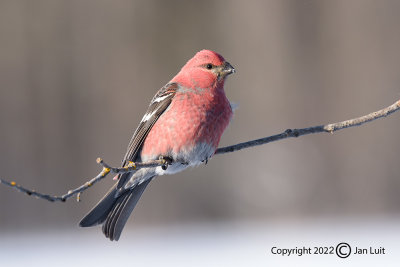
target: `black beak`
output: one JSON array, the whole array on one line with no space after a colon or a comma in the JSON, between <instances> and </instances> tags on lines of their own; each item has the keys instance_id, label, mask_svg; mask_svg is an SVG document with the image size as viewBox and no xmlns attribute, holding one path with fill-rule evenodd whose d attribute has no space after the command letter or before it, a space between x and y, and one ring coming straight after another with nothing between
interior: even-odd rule
<instances>
[{"instance_id":1,"label":"black beak","mask_svg":"<svg viewBox=\"0 0 400 267\"><path fill-rule=\"evenodd\" d=\"M228 62L225 62L224 65L223 70L222 70L224 74L224 76L235 73L236 71L234 67Z\"/></svg>"}]
</instances>

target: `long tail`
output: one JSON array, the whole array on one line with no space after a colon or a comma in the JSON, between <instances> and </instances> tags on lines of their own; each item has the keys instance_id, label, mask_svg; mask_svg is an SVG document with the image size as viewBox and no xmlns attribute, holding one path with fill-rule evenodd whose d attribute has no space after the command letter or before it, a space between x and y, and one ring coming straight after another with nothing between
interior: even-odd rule
<instances>
[{"instance_id":1,"label":"long tail","mask_svg":"<svg viewBox=\"0 0 400 267\"><path fill-rule=\"evenodd\" d=\"M147 179L147 180L137 185L116 198L117 184L114 185L109 191L89 213L80 221L79 226L84 227L89 227L103 223L102 230L106 237L113 241L113 240L118 241L122 231L130 215L147 186L152 179Z\"/></svg>"}]
</instances>

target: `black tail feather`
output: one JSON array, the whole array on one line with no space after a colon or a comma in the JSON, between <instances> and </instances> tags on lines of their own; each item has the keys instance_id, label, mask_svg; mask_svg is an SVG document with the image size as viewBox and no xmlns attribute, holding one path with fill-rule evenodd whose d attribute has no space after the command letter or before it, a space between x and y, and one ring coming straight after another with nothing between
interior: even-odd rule
<instances>
[{"instance_id":1,"label":"black tail feather","mask_svg":"<svg viewBox=\"0 0 400 267\"><path fill-rule=\"evenodd\" d=\"M107 193L95 206L84 218L80 221L79 226L84 227L89 227L97 225L103 223L107 217L114 204L116 200L116 194L117 190L116 188L117 184L115 184Z\"/></svg>"},{"instance_id":2,"label":"black tail feather","mask_svg":"<svg viewBox=\"0 0 400 267\"><path fill-rule=\"evenodd\" d=\"M130 215L151 179L147 179L147 180L137 185L116 198L117 184L113 186L103 199L82 219L79 225L82 227L88 227L103 223L102 230L106 237L113 241L113 240L118 241L122 231Z\"/></svg>"},{"instance_id":3,"label":"black tail feather","mask_svg":"<svg viewBox=\"0 0 400 267\"><path fill-rule=\"evenodd\" d=\"M131 213L135 207L142 194L149 183L152 179L149 179L139 184L132 189L124 193L118 198L115 204L112 209L109 213L103 225L102 230L106 237L113 241L113 240L118 241L125 225Z\"/></svg>"}]
</instances>

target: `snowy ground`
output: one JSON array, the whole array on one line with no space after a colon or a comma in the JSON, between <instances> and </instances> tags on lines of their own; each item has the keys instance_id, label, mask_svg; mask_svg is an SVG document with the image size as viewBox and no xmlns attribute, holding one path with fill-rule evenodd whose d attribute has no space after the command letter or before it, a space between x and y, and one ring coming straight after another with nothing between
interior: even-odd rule
<instances>
[{"instance_id":1,"label":"snowy ground","mask_svg":"<svg viewBox=\"0 0 400 267\"><path fill-rule=\"evenodd\" d=\"M400 259L400 217L385 218L326 219L320 219L290 222L247 223L243 222L210 224L196 224L176 226L139 228L129 225L119 242L111 242L102 237L98 228L93 229L51 230L34 233L30 232L0 232L0 266L152 266L315 266L397 266ZM385 248L385 255L351 255L346 259L339 258L336 254L318 255L289 256L275 255L270 252L272 247L291 249L309 247L314 251L314 246L334 247L341 242L347 242L354 252L355 248ZM342 251L346 253L346 248Z\"/></svg>"}]
</instances>

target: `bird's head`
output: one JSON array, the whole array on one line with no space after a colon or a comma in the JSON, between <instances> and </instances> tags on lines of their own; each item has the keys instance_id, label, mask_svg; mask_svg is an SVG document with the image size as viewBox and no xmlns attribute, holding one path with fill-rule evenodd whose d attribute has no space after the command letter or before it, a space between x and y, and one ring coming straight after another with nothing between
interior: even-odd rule
<instances>
[{"instance_id":1,"label":"bird's head","mask_svg":"<svg viewBox=\"0 0 400 267\"><path fill-rule=\"evenodd\" d=\"M225 60L222 56L217 53L210 50L201 50L200 52L196 53L196 55L186 63L178 74L173 80L180 83L185 86L206 88L211 87L220 87L220 85L223 85L225 78L230 74L234 73L235 70L231 64Z\"/></svg>"}]
</instances>

